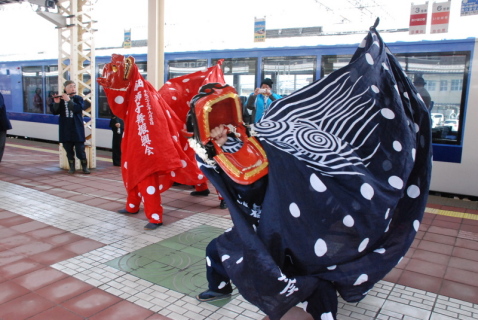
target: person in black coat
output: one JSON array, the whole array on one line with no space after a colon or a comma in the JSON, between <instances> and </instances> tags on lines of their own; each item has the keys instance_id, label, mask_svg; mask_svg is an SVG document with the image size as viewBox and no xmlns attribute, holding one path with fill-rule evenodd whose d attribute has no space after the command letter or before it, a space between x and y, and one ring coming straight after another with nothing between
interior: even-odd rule
<instances>
[{"instance_id":1,"label":"person in black coat","mask_svg":"<svg viewBox=\"0 0 478 320\"><path fill-rule=\"evenodd\" d=\"M76 85L73 81L69 80L64 83L64 93L60 96L54 96L54 102L50 109L53 115L59 115L59 142L62 143L67 154L70 170L67 172L72 175L75 171L75 151L76 153L76 157L81 161L82 173L89 174L84 142L85 142L85 133L82 113L85 108L83 98L76 94Z\"/></svg>"},{"instance_id":2,"label":"person in black coat","mask_svg":"<svg viewBox=\"0 0 478 320\"><path fill-rule=\"evenodd\" d=\"M419 75L414 77L414 84L419 94L429 110L430 110L431 106L431 97L429 93L426 89L425 87L426 83L423 77Z\"/></svg>"},{"instance_id":3,"label":"person in black coat","mask_svg":"<svg viewBox=\"0 0 478 320\"><path fill-rule=\"evenodd\" d=\"M1 162L4 152L5 145L6 141L6 131L12 129L12 126L8 118L6 111L6 107L4 101L3 95L0 92L0 162Z\"/></svg>"},{"instance_id":4,"label":"person in black coat","mask_svg":"<svg viewBox=\"0 0 478 320\"><path fill-rule=\"evenodd\" d=\"M112 116L112 117L109 125L113 133L112 144L112 157L113 165L116 166L121 166L121 146L122 138L124 130L124 124L123 120L113 115Z\"/></svg>"}]
</instances>

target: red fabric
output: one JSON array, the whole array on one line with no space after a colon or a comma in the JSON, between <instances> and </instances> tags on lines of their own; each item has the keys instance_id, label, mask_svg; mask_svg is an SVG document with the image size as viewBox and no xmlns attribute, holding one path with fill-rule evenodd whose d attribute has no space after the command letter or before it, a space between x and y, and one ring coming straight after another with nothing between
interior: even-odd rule
<instances>
[{"instance_id":1,"label":"red fabric","mask_svg":"<svg viewBox=\"0 0 478 320\"><path fill-rule=\"evenodd\" d=\"M161 184L161 176L154 174L147 177L131 190L128 193L126 205L126 210L132 213L137 212L139 209L142 199L144 203L144 212L150 223L163 223L163 208L161 204L161 191L170 187Z\"/></svg>"},{"instance_id":2,"label":"red fabric","mask_svg":"<svg viewBox=\"0 0 478 320\"><path fill-rule=\"evenodd\" d=\"M189 103L192 98L199 93L200 88L208 83L218 83L225 85L225 81L221 66L223 61L221 58L216 65L201 71L178 77L169 80L159 89L159 93L162 97L173 110L182 122L181 128L185 131L185 126L187 115L190 109ZM195 159L195 153L193 149L189 148L185 148L185 152L190 158ZM203 191L208 189L207 183L204 183L200 186L196 185L195 187L196 191ZM183 134L180 137L181 144L187 143L187 139Z\"/></svg>"},{"instance_id":3,"label":"red fabric","mask_svg":"<svg viewBox=\"0 0 478 320\"><path fill-rule=\"evenodd\" d=\"M124 120L125 128L122 144L122 171L124 183L128 193L140 182L152 174L158 175L164 187L160 192L167 190L174 181L179 183L192 185L206 182L204 176L197 166L194 155L188 145L187 140L180 135L180 131L184 126L186 118L180 119L149 82L144 79L138 71L137 66L133 64L128 87L123 90L118 90L104 87L112 113Z\"/></svg>"},{"instance_id":4,"label":"red fabric","mask_svg":"<svg viewBox=\"0 0 478 320\"><path fill-rule=\"evenodd\" d=\"M194 188L195 186L195 191L203 191L208 190L208 186L207 181L206 183L198 184L195 185Z\"/></svg>"},{"instance_id":5,"label":"red fabric","mask_svg":"<svg viewBox=\"0 0 478 320\"><path fill-rule=\"evenodd\" d=\"M186 122L187 113L190 109L189 102L194 96L198 94L200 88L204 85L216 82L225 85L225 81L221 66L223 61L221 58L216 65L201 71L178 77L168 80L159 90L159 92L165 101L168 103L178 116L181 121Z\"/></svg>"}]
</instances>

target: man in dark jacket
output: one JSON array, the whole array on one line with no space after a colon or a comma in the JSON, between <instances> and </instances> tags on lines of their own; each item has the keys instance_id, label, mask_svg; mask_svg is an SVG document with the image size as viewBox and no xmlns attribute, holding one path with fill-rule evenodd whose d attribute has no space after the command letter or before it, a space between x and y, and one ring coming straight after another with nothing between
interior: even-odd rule
<instances>
[{"instance_id":1,"label":"man in dark jacket","mask_svg":"<svg viewBox=\"0 0 478 320\"><path fill-rule=\"evenodd\" d=\"M121 166L121 148L122 138L124 130L124 123L122 119L114 115L112 115L109 125L113 133L112 144L112 157L113 165L116 166Z\"/></svg>"},{"instance_id":2,"label":"man in dark jacket","mask_svg":"<svg viewBox=\"0 0 478 320\"><path fill-rule=\"evenodd\" d=\"M67 172L72 175L75 171L75 151L77 159L80 159L83 173L89 174L84 142L85 142L85 133L82 113L84 109L84 102L82 97L76 94L76 85L73 81L69 80L64 83L64 93L60 96L54 97L54 102L50 109L53 115L59 115L59 142L62 143L67 154L70 170Z\"/></svg>"},{"instance_id":3,"label":"man in dark jacket","mask_svg":"<svg viewBox=\"0 0 478 320\"><path fill-rule=\"evenodd\" d=\"M7 115L6 111L6 107L4 101L3 95L0 92L0 163L1 161L4 153L4 149L6 141L6 131L12 129L12 127Z\"/></svg>"}]
</instances>

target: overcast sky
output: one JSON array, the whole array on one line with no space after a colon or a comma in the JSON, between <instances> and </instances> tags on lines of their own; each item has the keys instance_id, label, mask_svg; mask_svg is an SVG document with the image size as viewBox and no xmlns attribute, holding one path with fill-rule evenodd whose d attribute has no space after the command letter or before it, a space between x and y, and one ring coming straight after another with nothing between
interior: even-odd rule
<instances>
[{"instance_id":1,"label":"overcast sky","mask_svg":"<svg viewBox=\"0 0 478 320\"><path fill-rule=\"evenodd\" d=\"M380 3L381 7L368 7L361 13L351 7L348 0L244 0L240 1L194 0L165 0L165 39L166 51L191 50L202 50L224 48L234 48L272 45L273 41L263 44L253 44L254 17L266 17L266 29L322 26L325 32L365 30L372 25L376 17L380 16L381 21L378 29L408 28L411 1L401 0L385 0L365 1L361 3ZM38 55L39 52L57 52L58 32L54 25L35 13L36 7L26 2L22 4L8 4L0 7L0 62L3 56L27 52ZM95 36L96 47L121 46L125 29L131 29L133 40L147 39L147 0L97 0L94 13L98 31ZM407 36L408 40L416 41L424 39L462 38L477 36L478 16L460 17L461 0L452 0L449 33L437 35L419 35ZM308 45L332 43L344 40L336 37L320 37ZM398 38L392 34L382 34L385 41L407 40ZM290 39L288 45L296 45L299 39ZM352 43L359 43L363 36L357 36L356 40L351 39ZM426 1L414 1L416 5Z\"/></svg>"}]
</instances>

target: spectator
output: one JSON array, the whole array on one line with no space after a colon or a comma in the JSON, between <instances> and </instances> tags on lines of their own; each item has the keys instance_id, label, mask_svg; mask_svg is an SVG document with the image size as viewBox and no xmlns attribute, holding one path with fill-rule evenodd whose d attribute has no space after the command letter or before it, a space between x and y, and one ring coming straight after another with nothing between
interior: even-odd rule
<instances>
[{"instance_id":1,"label":"spectator","mask_svg":"<svg viewBox=\"0 0 478 320\"><path fill-rule=\"evenodd\" d=\"M121 166L121 146L122 138L124 130L124 124L123 120L118 117L114 115L112 115L109 126L112 130L113 135L112 142L112 157L113 165L116 166Z\"/></svg>"},{"instance_id":2,"label":"spectator","mask_svg":"<svg viewBox=\"0 0 478 320\"><path fill-rule=\"evenodd\" d=\"M421 76L416 76L413 82L417 90L428 109L430 109L431 105L431 97L429 93L425 88L426 83L423 77Z\"/></svg>"},{"instance_id":3,"label":"spectator","mask_svg":"<svg viewBox=\"0 0 478 320\"><path fill-rule=\"evenodd\" d=\"M6 111L6 107L4 101L3 95L0 92L0 163L1 161L4 153L4 149L6 141L6 134L7 130L13 129L7 115Z\"/></svg>"},{"instance_id":4,"label":"spectator","mask_svg":"<svg viewBox=\"0 0 478 320\"><path fill-rule=\"evenodd\" d=\"M255 90L249 97L246 104L248 109L253 111L251 117L252 123L256 123L261 119L263 114L274 100L282 98L281 96L277 94L272 92L272 87L273 83L271 79L265 78L261 83L260 88L256 88Z\"/></svg>"},{"instance_id":5,"label":"spectator","mask_svg":"<svg viewBox=\"0 0 478 320\"><path fill-rule=\"evenodd\" d=\"M85 174L90 174L88 167L84 144L85 140L85 133L82 113L84 109L84 105L83 98L76 94L76 85L73 81L69 80L64 83L64 94L54 97L54 103L51 109L52 114L59 115L59 142L62 143L67 155L69 166L69 174L75 173L75 151L76 153L76 157L81 160L82 172Z\"/></svg>"},{"instance_id":6,"label":"spectator","mask_svg":"<svg viewBox=\"0 0 478 320\"><path fill-rule=\"evenodd\" d=\"M54 97L54 93L53 91L49 91L48 96L46 100L46 104L50 110L54 102L53 95Z\"/></svg>"},{"instance_id":7,"label":"spectator","mask_svg":"<svg viewBox=\"0 0 478 320\"><path fill-rule=\"evenodd\" d=\"M43 113L43 100L41 96L41 90L40 88L36 88L35 93L33 100L33 103L35 112Z\"/></svg>"}]
</instances>

